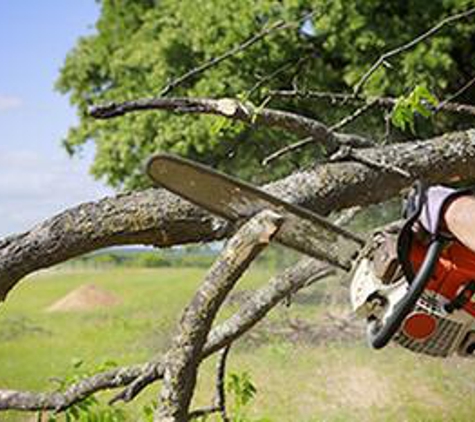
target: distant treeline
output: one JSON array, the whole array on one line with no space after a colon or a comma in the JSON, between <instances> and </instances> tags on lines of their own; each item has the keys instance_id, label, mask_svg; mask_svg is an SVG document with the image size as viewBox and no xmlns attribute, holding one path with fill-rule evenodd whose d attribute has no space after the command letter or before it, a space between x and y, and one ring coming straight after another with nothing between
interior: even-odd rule
<instances>
[{"instance_id":1,"label":"distant treeline","mask_svg":"<svg viewBox=\"0 0 475 422\"><path fill-rule=\"evenodd\" d=\"M163 267L182 268L186 267L207 268L212 265L221 248L221 245L216 244L211 246L207 245L193 245L184 247L167 249L141 249L137 248L111 249L106 250L74 259L65 264L66 267L81 268L85 267L101 269L102 268L122 267L141 268L159 268ZM281 268L295 261L296 253L281 246L275 245L267 250L257 260L256 265L268 268Z\"/></svg>"}]
</instances>

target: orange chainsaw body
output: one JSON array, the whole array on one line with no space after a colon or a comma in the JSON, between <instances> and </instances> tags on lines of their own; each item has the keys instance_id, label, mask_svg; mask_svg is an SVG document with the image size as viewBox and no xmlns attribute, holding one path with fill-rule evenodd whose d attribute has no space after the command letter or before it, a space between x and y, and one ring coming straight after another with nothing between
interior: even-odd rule
<instances>
[{"instance_id":1,"label":"orange chainsaw body","mask_svg":"<svg viewBox=\"0 0 475 422\"><path fill-rule=\"evenodd\" d=\"M440 295L451 301L455 299L469 282L475 280L475 254L470 250L457 241L451 241L443 251L439 258L434 272L425 290L430 291ZM412 245L409 257L414 267L414 270L417 271L425 256L426 252L426 248L422 243L415 240ZM463 306L463 310L475 317L475 297L470 297Z\"/></svg>"}]
</instances>

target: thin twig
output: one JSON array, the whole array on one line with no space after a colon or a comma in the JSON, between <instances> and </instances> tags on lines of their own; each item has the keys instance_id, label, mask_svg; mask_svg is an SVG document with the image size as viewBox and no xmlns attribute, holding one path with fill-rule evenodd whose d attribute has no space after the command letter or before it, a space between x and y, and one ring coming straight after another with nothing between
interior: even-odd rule
<instances>
[{"instance_id":1,"label":"thin twig","mask_svg":"<svg viewBox=\"0 0 475 422\"><path fill-rule=\"evenodd\" d=\"M266 157L262 162L263 165L266 166L273 161L278 158L290 152L303 147L310 143L314 143L314 138L312 137L307 137L292 144L280 149Z\"/></svg>"},{"instance_id":2,"label":"thin twig","mask_svg":"<svg viewBox=\"0 0 475 422\"><path fill-rule=\"evenodd\" d=\"M226 404L226 369L227 359L232 343L231 343L222 350L218 356L216 376L216 393L215 404L219 409L221 416L223 422L228 422L229 420L227 415Z\"/></svg>"},{"instance_id":3,"label":"thin twig","mask_svg":"<svg viewBox=\"0 0 475 422\"><path fill-rule=\"evenodd\" d=\"M188 417L190 420L205 416L219 412L223 422L229 422L230 420L227 415L226 404L225 381L227 357L232 344L230 344L222 349L218 356L216 371L216 389L214 401L214 404L211 406L195 410L189 413Z\"/></svg>"},{"instance_id":4,"label":"thin twig","mask_svg":"<svg viewBox=\"0 0 475 422\"><path fill-rule=\"evenodd\" d=\"M398 99L393 97L383 97L371 96L366 98L364 97L356 97L352 94L337 92L311 91L285 90L279 91L271 91L270 95L277 98L301 98L310 99L327 100L334 104L335 103L353 103L372 102L376 106L389 109L395 105ZM452 100L461 94L457 92L447 101L441 102L437 107L437 111L442 111L452 113L475 115L475 106L470 104L456 103ZM464 86L464 90L469 88L469 86Z\"/></svg>"},{"instance_id":5,"label":"thin twig","mask_svg":"<svg viewBox=\"0 0 475 422\"><path fill-rule=\"evenodd\" d=\"M467 11L455 14L444 19L424 33L415 38L409 42L400 46L381 55L378 59L362 77L355 86L353 92L354 97L358 95L362 88L373 74L384 62L393 57L413 48L413 47L429 38L435 34L446 25L457 21L461 19L469 17L475 13L475 8L472 8Z\"/></svg>"},{"instance_id":6,"label":"thin twig","mask_svg":"<svg viewBox=\"0 0 475 422\"><path fill-rule=\"evenodd\" d=\"M447 106L448 103L450 103L456 98L462 94L472 86L475 82L475 77L473 77L457 91L452 95L447 98L438 104L435 110L435 112L437 112Z\"/></svg>"},{"instance_id":7,"label":"thin twig","mask_svg":"<svg viewBox=\"0 0 475 422\"><path fill-rule=\"evenodd\" d=\"M329 128L330 131L335 131L339 130L345 126L352 122L368 111L369 109L375 105L375 100L370 100L364 105L356 110L351 114L347 116Z\"/></svg>"},{"instance_id":8,"label":"thin twig","mask_svg":"<svg viewBox=\"0 0 475 422\"><path fill-rule=\"evenodd\" d=\"M305 61L309 60L310 56L308 56L299 58L297 61L291 61L284 64L278 68L270 74L265 76L256 82L246 93L246 97L250 97L251 94L256 91L259 87L275 78L277 76L293 67L297 67L302 65Z\"/></svg>"},{"instance_id":9,"label":"thin twig","mask_svg":"<svg viewBox=\"0 0 475 422\"><path fill-rule=\"evenodd\" d=\"M263 30L242 43L234 47L222 54L194 68L170 82L163 88L159 94L159 96L165 96L178 86L182 84L187 80L210 69L225 60L245 50L274 32L285 30L297 27L302 22L314 15L316 12L312 11L296 21L287 23L283 20L279 20L269 27Z\"/></svg>"},{"instance_id":10,"label":"thin twig","mask_svg":"<svg viewBox=\"0 0 475 422\"><path fill-rule=\"evenodd\" d=\"M214 413L216 413L220 411L220 409L216 406L208 406L210 407L206 407L198 409L193 411L188 414L187 420L191 420L208 416Z\"/></svg>"}]
</instances>

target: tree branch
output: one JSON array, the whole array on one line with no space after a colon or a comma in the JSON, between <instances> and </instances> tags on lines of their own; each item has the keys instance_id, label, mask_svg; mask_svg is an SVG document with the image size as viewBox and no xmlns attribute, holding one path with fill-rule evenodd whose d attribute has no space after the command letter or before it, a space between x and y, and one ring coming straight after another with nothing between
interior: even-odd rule
<instances>
[{"instance_id":1,"label":"tree branch","mask_svg":"<svg viewBox=\"0 0 475 422\"><path fill-rule=\"evenodd\" d=\"M457 110L461 109L463 113L463 109L468 106L464 104L459 104L453 103L453 100L461 95L472 86L474 85L475 81L475 77L473 77L459 89L455 93L451 95L443 101L440 102L436 107L436 112L442 110L450 105ZM473 110L475 115L475 107L471 107Z\"/></svg>"},{"instance_id":2,"label":"tree branch","mask_svg":"<svg viewBox=\"0 0 475 422\"><path fill-rule=\"evenodd\" d=\"M471 8L463 12L447 17L425 32L407 43L400 46L381 55L361 78L355 86L353 94L354 96L358 95L362 88L377 69L386 61L391 58L411 49L420 43L431 37L446 25L447 25L462 19L467 18L475 14L475 8Z\"/></svg>"},{"instance_id":3,"label":"tree branch","mask_svg":"<svg viewBox=\"0 0 475 422\"><path fill-rule=\"evenodd\" d=\"M28 232L0 240L0 301L5 299L8 292L22 277L36 270L47 267L104 247L129 244L144 244L162 246L170 246L174 244L220 239L226 235L228 228L225 222L217 219L200 209L164 190L150 189L140 192L134 192L83 204L65 211L35 227Z\"/></svg>"},{"instance_id":4,"label":"tree branch","mask_svg":"<svg viewBox=\"0 0 475 422\"><path fill-rule=\"evenodd\" d=\"M353 104L370 103L375 106L387 109L391 109L399 99L391 97L380 97L370 96L366 98L360 97L353 96L355 95L338 92L307 91L289 90L282 90L280 91L273 91L269 94L274 97L287 98L299 98L323 100L327 100L333 103L348 103ZM437 111L441 111L459 114L466 114L471 116L475 116L475 105L453 102L453 99L460 95L464 91L470 87L475 81L472 79L458 91L447 99L441 102L436 108Z\"/></svg>"},{"instance_id":5,"label":"tree branch","mask_svg":"<svg viewBox=\"0 0 475 422\"><path fill-rule=\"evenodd\" d=\"M137 365L129 367L111 370L97 374L89 378L83 380L67 388L65 392L42 393L28 392L9 390L0 390L0 411L13 409L27 411L46 410L61 411L81 401L87 397L101 390L116 388L129 384L139 376L146 369L146 365Z\"/></svg>"},{"instance_id":6,"label":"tree branch","mask_svg":"<svg viewBox=\"0 0 475 422\"><path fill-rule=\"evenodd\" d=\"M233 235L208 272L204 281L185 310L180 320L178 332L169 351L165 356L164 367L164 381L161 394L160 406L157 414L158 420L184 422L188 420L189 407L195 386L198 368L201 361L202 350L213 321L218 311L228 294L250 264L269 242L283 222L283 218L279 215L272 211L264 210L248 221Z\"/></svg>"},{"instance_id":7,"label":"tree branch","mask_svg":"<svg viewBox=\"0 0 475 422\"><path fill-rule=\"evenodd\" d=\"M356 147L365 147L372 146L373 142L356 135L343 134L335 133L322 123L314 119L295 113L267 108L257 108L250 102L243 103L235 99L226 98L222 99L196 98L150 98L110 104L94 107L90 111L90 115L96 118L105 119L121 116L128 113L143 110L163 110L181 113L218 115L232 120L239 121L252 125L261 125L283 129L291 133L303 136L310 136L317 142L323 142L330 151L336 150L340 144L349 144Z\"/></svg>"},{"instance_id":8,"label":"tree branch","mask_svg":"<svg viewBox=\"0 0 475 422\"><path fill-rule=\"evenodd\" d=\"M229 345L222 349L218 357L216 368L216 390L214 404L211 406L193 411L188 416L190 420L196 418L202 417L210 414L219 412L223 422L228 422L230 421L227 415L226 406L226 393L225 389L226 373L226 364L231 345Z\"/></svg>"},{"instance_id":9,"label":"tree branch","mask_svg":"<svg viewBox=\"0 0 475 422\"><path fill-rule=\"evenodd\" d=\"M188 80L198 75L203 73L211 68L243 51L272 34L276 32L296 28L304 21L314 15L316 12L312 12L295 21L291 22L286 22L281 20L276 22L269 27L264 29L247 40L242 43L237 45L229 50L192 69L181 76L168 83L160 92L159 96L166 96L174 89Z\"/></svg>"},{"instance_id":10,"label":"tree branch","mask_svg":"<svg viewBox=\"0 0 475 422\"><path fill-rule=\"evenodd\" d=\"M312 137L308 137L286 146L274 152L264 159L262 162L263 165L267 165L274 160L283 156L291 152L304 147L316 141ZM368 111L375 103L374 101L369 101L349 115L342 119L338 122L331 126L328 130L332 132L339 130L352 122ZM339 148L346 147L352 148L349 145L341 143Z\"/></svg>"},{"instance_id":11,"label":"tree branch","mask_svg":"<svg viewBox=\"0 0 475 422\"><path fill-rule=\"evenodd\" d=\"M149 189L144 191L121 195L81 205L64 212L25 233L0 241L0 298L4 299L9 290L23 277L35 271L100 248L123 244L145 244L161 246L222 239L229 235L231 226L181 199L161 189ZM264 190L284 200L310 209L323 215L357 205L364 206L386 200L396 195L416 178L421 176L428 183L438 183L449 180L456 176L462 181L475 180L475 130L456 132L432 139L358 150L360 154L373 162L387 162L412 174L410 179L396 173L354 162L329 163L304 171L297 172L276 182L263 186Z\"/></svg>"},{"instance_id":12,"label":"tree branch","mask_svg":"<svg viewBox=\"0 0 475 422\"><path fill-rule=\"evenodd\" d=\"M307 137L302 139L284 147L274 152L266 157L262 161L262 165L266 166L277 159L291 152L301 148L307 145L315 143L313 137Z\"/></svg>"}]
</instances>

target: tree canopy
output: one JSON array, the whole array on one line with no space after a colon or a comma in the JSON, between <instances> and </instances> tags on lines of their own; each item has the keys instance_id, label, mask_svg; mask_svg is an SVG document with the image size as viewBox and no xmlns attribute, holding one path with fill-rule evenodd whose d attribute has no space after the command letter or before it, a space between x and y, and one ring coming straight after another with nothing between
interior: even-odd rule
<instances>
[{"instance_id":1,"label":"tree canopy","mask_svg":"<svg viewBox=\"0 0 475 422\"><path fill-rule=\"evenodd\" d=\"M300 114L332 124L347 114L351 103L329 108L329 102L269 97L269 91L285 89L349 92L382 52L406 43L437 23L443 17L466 9L469 2L462 0L389 2L382 0L339 0L327 1L289 0L278 2L269 0L229 2L221 0L204 0L197 3L192 0L101 0L101 14L93 34L81 38L66 58L56 88L69 96L80 117L79 124L70 130L63 144L71 154L77 153L86 142L94 142L96 150L92 171L94 176L117 188L135 188L146 186L142 164L147 155L160 150L178 153L259 181L287 173L296 164L303 165L309 157L313 159L324 152L321 146L302 151L264 171L260 163L269 153L297 139L295 135L283 130L227 120L220 116L181 115L153 111L127 115L118 120L93 120L88 114L89 105L118 102L139 98L159 96L168 82L230 50L282 21L296 24L273 31L247 48L205 71L198 74L173 89L172 96L219 98L229 97L251 102L257 108L263 104L286 110L296 110ZM471 57L474 53L475 22L463 19L443 28L429 39L381 66L364 86L361 95L365 97L373 95L396 97L407 94L417 86L423 86L440 99L470 80L472 73ZM377 138L382 135L382 112L374 111L364 123L353 123L355 131ZM419 131L437 132L437 125L429 128L419 125ZM440 124L454 126L454 120L446 118ZM304 15L312 11L312 16L302 19Z\"/></svg>"}]
</instances>

